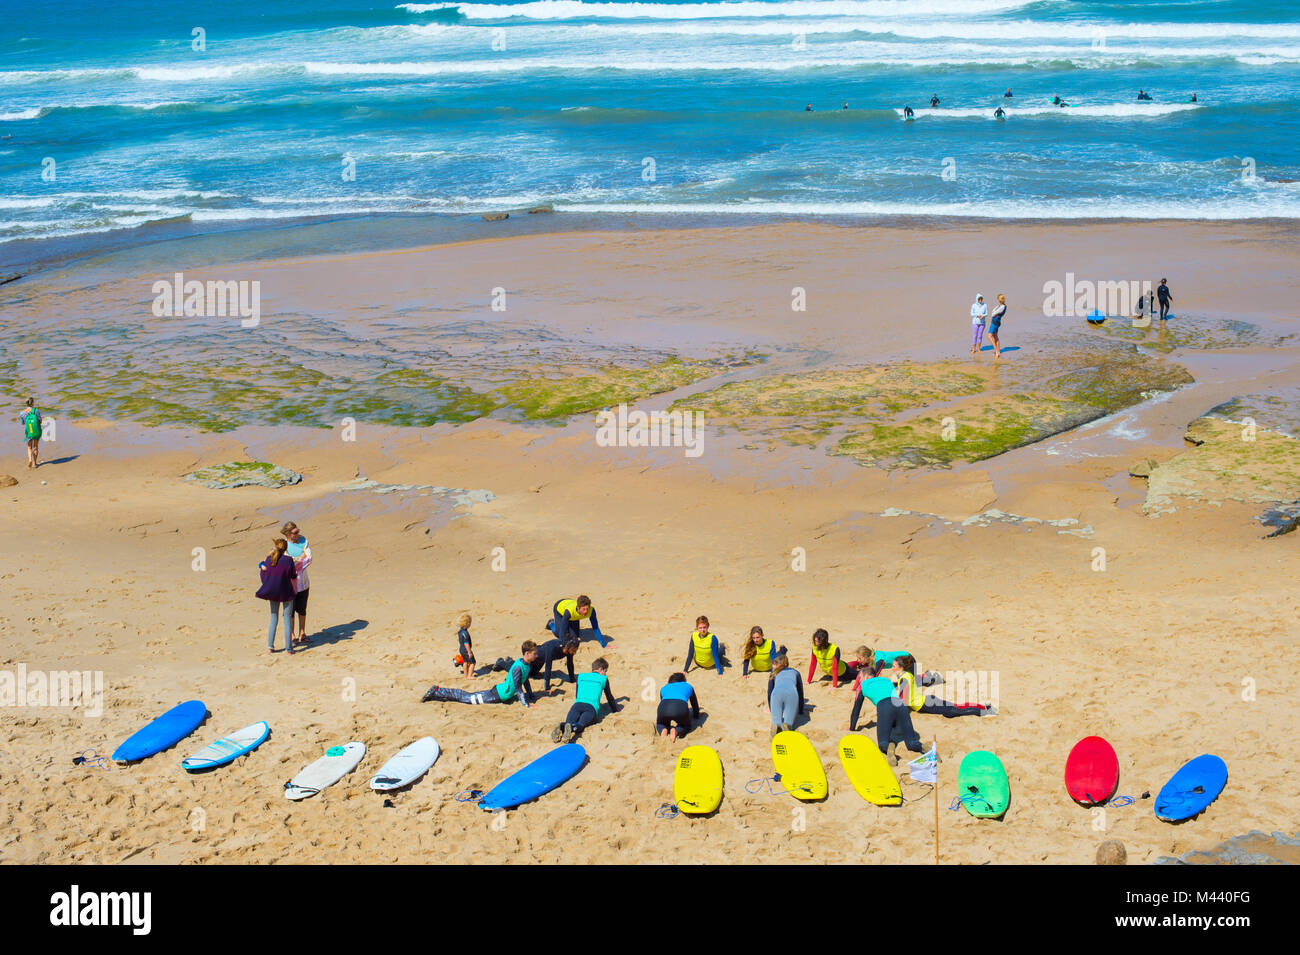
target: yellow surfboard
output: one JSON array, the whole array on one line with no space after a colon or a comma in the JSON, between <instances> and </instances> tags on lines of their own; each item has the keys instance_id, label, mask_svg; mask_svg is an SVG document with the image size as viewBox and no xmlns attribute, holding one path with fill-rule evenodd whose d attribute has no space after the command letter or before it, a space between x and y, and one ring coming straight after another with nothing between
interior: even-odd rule
<instances>
[{"instance_id":1,"label":"yellow surfboard","mask_svg":"<svg viewBox=\"0 0 1300 955\"><path fill-rule=\"evenodd\" d=\"M771 740L772 756L776 771L784 788L797 798L806 801L824 799L828 793L827 780L823 766L811 742L801 733L793 731L781 731Z\"/></svg>"},{"instance_id":2,"label":"yellow surfboard","mask_svg":"<svg viewBox=\"0 0 1300 955\"><path fill-rule=\"evenodd\" d=\"M876 742L862 734L846 734L840 741L838 748L841 763L849 780L860 796L872 804L883 806L896 806L902 804L902 794L899 782Z\"/></svg>"},{"instance_id":3,"label":"yellow surfboard","mask_svg":"<svg viewBox=\"0 0 1300 955\"><path fill-rule=\"evenodd\" d=\"M716 750L704 745L693 745L684 749L678 757L674 777L674 800L680 811L687 814L707 814L717 809L723 797L723 767Z\"/></svg>"}]
</instances>

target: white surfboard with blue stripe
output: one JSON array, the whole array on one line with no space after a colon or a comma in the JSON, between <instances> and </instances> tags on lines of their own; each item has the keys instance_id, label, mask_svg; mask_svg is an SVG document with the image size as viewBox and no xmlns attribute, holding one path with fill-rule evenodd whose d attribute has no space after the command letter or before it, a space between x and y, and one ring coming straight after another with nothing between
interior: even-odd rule
<instances>
[{"instance_id":1,"label":"white surfboard with blue stripe","mask_svg":"<svg viewBox=\"0 0 1300 955\"><path fill-rule=\"evenodd\" d=\"M269 737L270 731L268 723L261 721L245 727L227 736L212 742L193 755L182 760L182 766L188 771L206 770L227 764L258 747Z\"/></svg>"}]
</instances>

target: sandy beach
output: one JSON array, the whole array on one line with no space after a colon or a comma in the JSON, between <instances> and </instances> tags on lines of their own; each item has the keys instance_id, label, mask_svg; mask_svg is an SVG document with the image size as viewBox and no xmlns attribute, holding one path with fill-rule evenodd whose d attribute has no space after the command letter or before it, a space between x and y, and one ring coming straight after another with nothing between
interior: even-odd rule
<instances>
[{"instance_id":1,"label":"sandy beach","mask_svg":"<svg viewBox=\"0 0 1300 955\"><path fill-rule=\"evenodd\" d=\"M834 753L853 705L850 687L809 686L806 732L828 770L830 797L810 805L745 786L772 776L764 675L741 678L738 651L758 623L807 675L812 630L824 626L841 648L909 649L926 669L976 674L999 711L991 718L915 717L922 739L939 741L940 856L943 863L1091 863L1100 841L1122 839L1132 865L1204 849L1249 832L1297 832L1296 747L1289 707L1299 687L1293 534L1266 539L1259 514L1300 499L1293 417L1300 380L1295 227L1277 223L1140 222L997 225L783 224L520 235L372 253L308 255L212 265L183 238L35 272L9 285L0 363L9 407L33 393L59 428L38 471L25 470L14 427L0 491L0 671L102 671L103 715L52 707L0 707L0 862L922 863L934 858L934 795L906 780L901 808L871 807L851 789ZM590 593L611 647L583 643L578 668L603 655L622 707L583 734L590 763L562 788L499 819L454 796L490 786L543 752L574 696L571 683L533 708L419 702L430 684L485 689L500 677L466 681L452 664L457 616L469 611L479 661L517 655L523 639L541 640L553 601ZM725 799L712 817L659 819L681 746L654 736L655 690L682 664L687 636L701 613L726 645L734 667L690 675L708 719L685 740L715 747L725 767ZM312 647L300 655L267 654L256 566L287 519L312 541ZM1044 315L1044 282L1170 278L1177 315L1165 330ZM701 411L706 429L698 458L677 447L603 447L594 440L595 410L616 405ZM247 329L230 317L151 315L154 281L186 278L261 282L261 324ZM211 715L191 739L140 763L106 770L71 761L85 749L105 754L147 721L185 699L202 699ZM1188 759L1208 751L1228 763L1229 785L1205 814L1180 826L1157 821L1148 798ZM1115 745L1128 806L1092 812L1071 802L1061 779L1071 745L1096 733ZM959 759L976 748L998 753L1011 778L1012 804L1000 822L951 811ZM357 739L369 750L353 774L312 800L290 804L282 785L329 746ZM429 775L385 805L365 782L400 747L431 734L444 750ZM212 774L187 775L178 762L207 741L263 718L273 734L257 751ZM242 461L275 463L303 475L293 486L213 489L183 479L199 467ZM969 305L976 292L1007 295L1003 358L970 360ZM1259 434L1241 444L1241 414L1207 412L1246 395ZM979 443L939 446L927 423L946 419Z\"/></svg>"}]
</instances>

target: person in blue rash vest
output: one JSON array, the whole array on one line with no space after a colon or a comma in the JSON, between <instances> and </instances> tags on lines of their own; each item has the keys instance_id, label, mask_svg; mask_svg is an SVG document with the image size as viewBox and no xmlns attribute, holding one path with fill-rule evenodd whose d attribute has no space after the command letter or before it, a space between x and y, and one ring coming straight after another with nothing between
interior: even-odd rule
<instances>
[{"instance_id":1,"label":"person in blue rash vest","mask_svg":"<svg viewBox=\"0 0 1300 955\"><path fill-rule=\"evenodd\" d=\"M563 723L559 724L552 733L552 741L568 743L573 741L589 726L598 721L603 696L612 714L621 710L612 693L607 676L609 664L603 657L593 661L591 673L582 673L577 679L577 689L574 702Z\"/></svg>"},{"instance_id":2,"label":"person in blue rash vest","mask_svg":"<svg viewBox=\"0 0 1300 955\"><path fill-rule=\"evenodd\" d=\"M689 672L692 662L699 668L713 667L719 676L723 674L723 650L716 636L710 632L708 618L702 615L697 618L696 628L691 634L688 641L688 649L683 673Z\"/></svg>"},{"instance_id":3,"label":"person in blue rash vest","mask_svg":"<svg viewBox=\"0 0 1300 955\"><path fill-rule=\"evenodd\" d=\"M558 638L562 640L570 635L580 639L580 625L582 620L589 620L593 634L603 650L613 641L604 637L599 626L595 609L587 595L581 595L576 598L568 598L557 600L553 605L553 617L545 626Z\"/></svg>"},{"instance_id":4,"label":"person in blue rash vest","mask_svg":"<svg viewBox=\"0 0 1300 955\"><path fill-rule=\"evenodd\" d=\"M537 645L532 640L524 641L521 650L521 658L510 663L505 679L500 684L488 689L474 692L448 687L433 686L422 696L422 702L437 701L457 702L470 704L507 703L518 697L525 709L534 704L533 696L528 683L531 667L539 656Z\"/></svg>"},{"instance_id":5,"label":"person in blue rash vest","mask_svg":"<svg viewBox=\"0 0 1300 955\"><path fill-rule=\"evenodd\" d=\"M543 695L549 695L554 663L561 660L565 663L570 681L576 682L573 658L581 644L576 637L570 636L562 642L558 639L549 641L538 647L538 655L530 670L530 679L537 678L544 679ZM562 682L562 677L556 676L556 682Z\"/></svg>"},{"instance_id":6,"label":"person in blue rash vest","mask_svg":"<svg viewBox=\"0 0 1300 955\"><path fill-rule=\"evenodd\" d=\"M689 732L700 715L698 699L692 686L686 680L685 674L679 672L671 675L666 683L660 690L660 701L657 709L655 729L658 736L667 738L674 741Z\"/></svg>"},{"instance_id":7,"label":"person in blue rash vest","mask_svg":"<svg viewBox=\"0 0 1300 955\"><path fill-rule=\"evenodd\" d=\"M904 700L897 698L894 684L887 677L871 677L862 682L860 692L856 694L848 726L850 732L855 731L864 698L876 707L877 744L881 751L893 763L898 762L894 750L897 742L902 741L910 751L920 754L924 750L919 736L912 724L911 711Z\"/></svg>"}]
</instances>

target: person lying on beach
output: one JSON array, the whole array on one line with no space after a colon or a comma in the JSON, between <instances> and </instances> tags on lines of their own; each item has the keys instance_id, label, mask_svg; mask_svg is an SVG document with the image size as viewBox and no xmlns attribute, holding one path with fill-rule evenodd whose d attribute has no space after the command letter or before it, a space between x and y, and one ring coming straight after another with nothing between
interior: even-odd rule
<instances>
[{"instance_id":1,"label":"person lying on beach","mask_svg":"<svg viewBox=\"0 0 1300 955\"><path fill-rule=\"evenodd\" d=\"M23 411L19 414L19 421L23 426L28 462L28 468L39 468L39 445L42 435L42 417L35 405L34 397L27 397Z\"/></svg>"},{"instance_id":2,"label":"person lying on beach","mask_svg":"<svg viewBox=\"0 0 1300 955\"><path fill-rule=\"evenodd\" d=\"M773 660L772 675L769 679L767 689L768 708L771 718L771 730L773 737L777 732L789 730L794 726L797 716L805 713L805 703L801 679L797 670L790 668L787 655L783 651Z\"/></svg>"},{"instance_id":3,"label":"person lying on beach","mask_svg":"<svg viewBox=\"0 0 1300 955\"><path fill-rule=\"evenodd\" d=\"M683 672L689 672L692 662L699 668L714 668L719 676L723 674L723 649L716 636L710 632L708 618L702 615L697 618L696 627L689 637L688 648Z\"/></svg>"},{"instance_id":4,"label":"person lying on beach","mask_svg":"<svg viewBox=\"0 0 1300 955\"><path fill-rule=\"evenodd\" d=\"M552 741L568 743L573 741L589 726L599 721L599 713L602 703L602 693L612 713L619 712L621 708L616 702L607 678L609 663L602 657L593 661L591 672L578 675L575 700L564 721L556 727L552 734Z\"/></svg>"},{"instance_id":5,"label":"person lying on beach","mask_svg":"<svg viewBox=\"0 0 1300 955\"><path fill-rule=\"evenodd\" d=\"M750 675L751 668L754 672L772 672L774 657L787 653L787 648L783 646L777 649L774 641L765 637L761 627L756 625L752 627L742 655L742 678Z\"/></svg>"},{"instance_id":6,"label":"person lying on beach","mask_svg":"<svg viewBox=\"0 0 1300 955\"><path fill-rule=\"evenodd\" d=\"M935 714L950 718L969 715L978 716L991 716L996 714L995 707L972 703L956 704L943 700L932 694L924 693L920 686L926 685L915 677L915 659L909 654L902 654L892 661L890 672L885 676L898 686L898 697L907 704L912 711L925 714Z\"/></svg>"},{"instance_id":7,"label":"person lying on beach","mask_svg":"<svg viewBox=\"0 0 1300 955\"><path fill-rule=\"evenodd\" d=\"M467 613L461 615L458 621L459 628L457 633L458 649L456 661L463 669L463 675L468 678L473 676L474 665L476 661L473 651L471 637L468 629L472 622L471 615Z\"/></svg>"},{"instance_id":8,"label":"person lying on beach","mask_svg":"<svg viewBox=\"0 0 1300 955\"><path fill-rule=\"evenodd\" d=\"M428 689L420 702L442 701L472 704L508 703L518 696L524 708L529 708L535 701L528 681L531 667L538 656L538 646L532 641L523 641L520 658L509 663L506 677L500 684L486 690L472 692L459 689L434 685Z\"/></svg>"},{"instance_id":9,"label":"person lying on beach","mask_svg":"<svg viewBox=\"0 0 1300 955\"><path fill-rule=\"evenodd\" d=\"M257 597L268 601L270 605L270 620L268 632L268 652L274 652L277 623L282 614L286 650L290 655L294 652L292 642L292 619L296 572L294 561L287 555L288 543L284 538L272 538L273 548L259 566L261 585L256 593Z\"/></svg>"},{"instance_id":10,"label":"person lying on beach","mask_svg":"<svg viewBox=\"0 0 1300 955\"><path fill-rule=\"evenodd\" d=\"M1000 357L1000 342L999 337L1000 325L1005 315L1007 307L1004 293L999 293L997 297L998 304L990 316L988 334L993 345L995 353L995 359Z\"/></svg>"},{"instance_id":11,"label":"person lying on beach","mask_svg":"<svg viewBox=\"0 0 1300 955\"><path fill-rule=\"evenodd\" d=\"M909 750L918 754L923 752L923 747L911 719L911 709L895 695L895 685L886 677L872 677L862 682L860 692L856 694L848 726L849 732L855 732L864 699L876 708L877 745L891 762L898 762L894 750L896 743L901 740Z\"/></svg>"},{"instance_id":12,"label":"person lying on beach","mask_svg":"<svg viewBox=\"0 0 1300 955\"><path fill-rule=\"evenodd\" d=\"M700 716L700 708L694 689L686 680L685 673L678 672L670 675L667 682L660 690L660 701L657 708L655 729L659 737L667 737L671 742L689 733Z\"/></svg>"},{"instance_id":13,"label":"person lying on beach","mask_svg":"<svg viewBox=\"0 0 1300 955\"><path fill-rule=\"evenodd\" d=\"M554 661L563 660L566 665L570 682L576 682L573 659L581 644L576 637L570 636L562 642L558 639L551 640L539 646L537 660L531 665L530 678L544 678L543 695L549 695L553 672ZM562 682L562 677L556 677L557 682Z\"/></svg>"},{"instance_id":14,"label":"person lying on beach","mask_svg":"<svg viewBox=\"0 0 1300 955\"><path fill-rule=\"evenodd\" d=\"M812 636L812 656L807 680L810 684L819 667L823 678L830 676L832 688L838 688L841 678L856 677L858 664L856 660L851 663L841 659L840 648L830 641L828 632L824 629L817 629Z\"/></svg>"},{"instance_id":15,"label":"person lying on beach","mask_svg":"<svg viewBox=\"0 0 1300 955\"><path fill-rule=\"evenodd\" d=\"M580 625L582 620L589 620L593 634L603 650L611 642L602 635L598 622L595 609L589 597L581 595L576 598L567 598L556 601L553 606L553 619L546 624L546 629L552 631L557 638L564 639L570 635L580 639Z\"/></svg>"},{"instance_id":16,"label":"person lying on beach","mask_svg":"<svg viewBox=\"0 0 1300 955\"><path fill-rule=\"evenodd\" d=\"M973 358L978 357L984 333L988 311L982 294L978 294L975 301L971 306L970 311L972 330L972 339L971 354Z\"/></svg>"}]
</instances>

